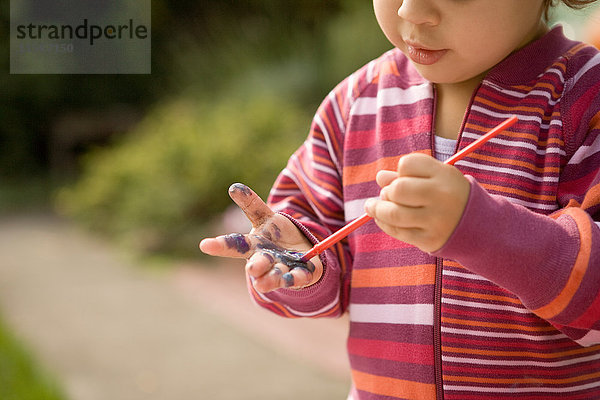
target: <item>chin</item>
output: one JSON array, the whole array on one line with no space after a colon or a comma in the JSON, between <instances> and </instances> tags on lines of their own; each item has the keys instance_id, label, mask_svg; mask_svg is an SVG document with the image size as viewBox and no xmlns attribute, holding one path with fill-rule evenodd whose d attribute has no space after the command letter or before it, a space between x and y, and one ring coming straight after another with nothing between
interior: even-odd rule
<instances>
[{"instance_id":1,"label":"chin","mask_svg":"<svg viewBox=\"0 0 600 400\"><path fill-rule=\"evenodd\" d=\"M416 69L422 77L429 81L433 83L454 83L455 80L447 76L447 74L431 70L431 68L423 68L423 66L415 65Z\"/></svg>"},{"instance_id":2,"label":"chin","mask_svg":"<svg viewBox=\"0 0 600 400\"><path fill-rule=\"evenodd\" d=\"M456 74L449 74L449 67L437 66L436 65L434 69L430 66L424 66L416 64L413 64L421 76L427 80L433 83L440 84L454 84L464 82L470 80L471 78L467 76L467 77Z\"/></svg>"}]
</instances>

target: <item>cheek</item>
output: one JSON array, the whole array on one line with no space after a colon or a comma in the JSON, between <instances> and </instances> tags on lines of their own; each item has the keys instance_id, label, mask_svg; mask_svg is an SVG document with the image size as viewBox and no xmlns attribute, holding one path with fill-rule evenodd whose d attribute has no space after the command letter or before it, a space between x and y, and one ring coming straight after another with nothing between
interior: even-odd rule
<instances>
[{"instance_id":1,"label":"cheek","mask_svg":"<svg viewBox=\"0 0 600 400\"><path fill-rule=\"evenodd\" d=\"M491 68L503 59L514 50L515 45L512 38L507 38L505 30L496 31L495 27L475 26L471 26L459 33L456 29L457 34L453 38L453 47L456 58L457 64L472 74L477 75Z\"/></svg>"},{"instance_id":2,"label":"cheek","mask_svg":"<svg viewBox=\"0 0 600 400\"><path fill-rule=\"evenodd\" d=\"M480 56L495 64L532 39L540 27L541 0L527 0L532 3L524 6L521 0L504 0L493 5L477 11L478 17L467 20L463 20L461 26L454 26L453 32L457 35L454 43L461 47L463 54L473 56Z\"/></svg>"},{"instance_id":3,"label":"cheek","mask_svg":"<svg viewBox=\"0 0 600 400\"><path fill-rule=\"evenodd\" d=\"M396 46L400 45L402 41L398 31L399 18L397 14L398 8L400 7L401 1L395 0L375 0L373 3L376 18L381 29L390 42Z\"/></svg>"}]
</instances>

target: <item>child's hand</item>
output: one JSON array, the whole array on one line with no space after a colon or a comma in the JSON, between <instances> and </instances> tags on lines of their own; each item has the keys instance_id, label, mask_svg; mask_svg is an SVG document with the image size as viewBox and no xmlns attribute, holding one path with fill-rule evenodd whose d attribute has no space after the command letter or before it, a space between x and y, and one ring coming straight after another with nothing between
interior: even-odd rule
<instances>
[{"instance_id":1,"label":"child's hand","mask_svg":"<svg viewBox=\"0 0 600 400\"><path fill-rule=\"evenodd\" d=\"M323 271L322 265L317 256L307 263L300 262L301 253L307 251L313 246L300 230L287 218L279 214L274 213L262 200L259 196L246 186L241 184L233 184L229 190L229 194L236 204L243 210L253 227L249 234L232 234L201 240L200 249L207 254L217 256L237 258L247 258L246 270L256 290L263 293L282 288L300 288L313 284L319 280Z\"/></svg>"},{"instance_id":2,"label":"child's hand","mask_svg":"<svg viewBox=\"0 0 600 400\"><path fill-rule=\"evenodd\" d=\"M376 178L378 185L382 188L379 199L370 199L365 206L367 214L375 219L378 226L388 235L415 246L426 252L433 252L440 249L447 241L458 224L465 208L470 190L469 181L454 167L443 163L425 154L413 153L399 159L397 172L391 171L380 171Z\"/></svg>"}]
</instances>

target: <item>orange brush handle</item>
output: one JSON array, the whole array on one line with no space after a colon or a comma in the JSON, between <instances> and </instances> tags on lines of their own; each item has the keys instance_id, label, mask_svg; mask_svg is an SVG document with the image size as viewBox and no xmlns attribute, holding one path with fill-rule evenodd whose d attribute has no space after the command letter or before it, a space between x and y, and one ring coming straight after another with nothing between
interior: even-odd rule
<instances>
[{"instance_id":1,"label":"orange brush handle","mask_svg":"<svg viewBox=\"0 0 600 400\"><path fill-rule=\"evenodd\" d=\"M301 257L301 261L305 262L309 260L313 257L321 253L367 222L372 219L372 218L366 214L354 220L343 227L317 244L310 250Z\"/></svg>"}]
</instances>

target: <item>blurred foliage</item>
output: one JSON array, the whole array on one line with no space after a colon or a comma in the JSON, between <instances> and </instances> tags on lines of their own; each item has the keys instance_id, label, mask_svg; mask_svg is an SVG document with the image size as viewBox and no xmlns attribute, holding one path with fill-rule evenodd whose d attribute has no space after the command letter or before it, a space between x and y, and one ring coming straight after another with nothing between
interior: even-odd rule
<instances>
[{"instance_id":1,"label":"blurred foliage","mask_svg":"<svg viewBox=\"0 0 600 400\"><path fill-rule=\"evenodd\" d=\"M227 189L230 184L237 181L249 182L257 192L265 196L277 174L300 141L308 126L308 113L271 95L260 95L249 99L230 97L214 102L179 99L161 104L151 111L146 119L124 140L113 148L97 151L86 158L86 172L75 185L60 192L56 201L61 211L78 219L94 229L120 238L128 244L147 251L177 252L182 240L185 248L196 249L197 235L190 244L185 239L229 204Z\"/></svg>"},{"instance_id":2,"label":"blurred foliage","mask_svg":"<svg viewBox=\"0 0 600 400\"><path fill-rule=\"evenodd\" d=\"M3 321L0 320L0 369L0 398L4 400L61 400L66 398L62 393L55 382L43 371L36 365L30 356L13 335L7 331Z\"/></svg>"},{"instance_id":3,"label":"blurred foliage","mask_svg":"<svg viewBox=\"0 0 600 400\"><path fill-rule=\"evenodd\" d=\"M209 222L231 204L226 191L232 182L245 182L265 199L277 174L308 133L311 118L318 104L330 89L347 75L391 47L379 31L369 3L354 0L326 5L319 1L284 3L274 1L209 2L198 11L192 2L181 2L173 12L181 16L183 28L168 49L172 72L168 79L169 95L151 108L142 123L124 139L107 148L92 152L85 158L83 173L77 183L59 191L56 202L59 210L98 231L106 233L136 248L152 252L180 252L197 253L197 244Z\"/></svg>"},{"instance_id":4,"label":"blurred foliage","mask_svg":"<svg viewBox=\"0 0 600 400\"><path fill-rule=\"evenodd\" d=\"M325 25L325 34L323 38L324 50L320 56L321 64L320 68L325 74L324 86L328 87L336 83L362 66L367 62L393 47L388 42L378 25L372 9L372 2L358 1L347 1L343 10Z\"/></svg>"},{"instance_id":5,"label":"blurred foliage","mask_svg":"<svg viewBox=\"0 0 600 400\"><path fill-rule=\"evenodd\" d=\"M199 25L203 28L191 28L183 32L171 44L169 53L173 61L173 72L169 79L169 86L192 96L211 96L231 90L233 96L242 91L271 91L313 108L333 86L350 73L391 47L379 29L372 10L372 3L361 0L347 0L342 3L313 1L298 3L264 2L256 0L252 4L264 4L260 13L247 15L223 24L217 19ZM233 9L240 8L239 3L233 2ZM205 33L199 34L197 29Z\"/></svg>"},{"instance_id":6,"label":"blurred foliage","mask_svg":"<svg viewBox=\"0 0 600 400\"><path fill-rule=\"evenodd\" d=\"M3 181L14 182L46 173L48 168L48 138L53 121L67 110L94 109L102 109L114 104L134 104L138 107L145 108L158 98L166 90L165 75L168 59L157 58L153 63L154 75L55 75L9 74L10 58L10 0L0 0L0 67L3 72L0 76L0 119L2 123L0 127L0 177ZM159 30L155 34L158 48L166 42L167 33Z\"/></svg>"}]
</instances>

